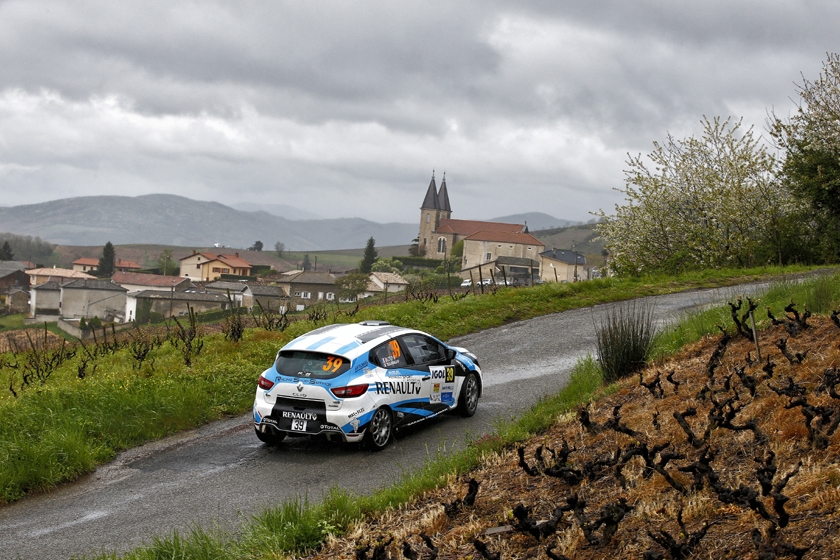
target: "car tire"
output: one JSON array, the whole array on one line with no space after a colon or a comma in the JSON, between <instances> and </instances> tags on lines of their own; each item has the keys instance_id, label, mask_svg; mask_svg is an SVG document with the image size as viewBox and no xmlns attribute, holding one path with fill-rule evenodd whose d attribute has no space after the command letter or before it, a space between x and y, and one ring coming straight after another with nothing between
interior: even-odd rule
<instances>
[{"instance_id":1,"label":"car tire","mask_svg":"<svg viewBox=\"0 0 840 560\"><path fill-rule=\"evenodd\" d=\"M391 441L393 434L393 418L389 409L385 407L381 407L376 410L372 416L365 435L365 440L368 447L375 451L380 451L386 447Z\"/></svg>"},{"instance_id":2,"label":"car tire","mask_svg":"<svg viewBox=\"0 0 840 560\"><path fill-rule=\"evenodd\" d=\"M285 439L286 433L269 429L266 433L262 432L257 428L255 426L255 433L258 439L262 442L268 445L277 445Z\"/></svg>"},{"instance_id":3,"label":"car tire","mask_svg":"<svg viewBox=\"0 0 840 560\"><path fill-rule=\"evenodd\" d=\"M470 372L464 380L458 402L458 411L461 417L472 417L476 412L478 403L480 388L478 379L474 372Z\"/></svg>"}]
</instances>

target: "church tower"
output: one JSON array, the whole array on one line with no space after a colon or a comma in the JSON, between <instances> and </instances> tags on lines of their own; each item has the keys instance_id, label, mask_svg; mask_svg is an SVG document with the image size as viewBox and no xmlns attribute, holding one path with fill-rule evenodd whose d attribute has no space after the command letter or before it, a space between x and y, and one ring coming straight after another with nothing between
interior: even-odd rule
<instances>
[{"instance_id":1,"label":"church tower","mask_svg":"<svg viewBox=\"0 0 840 560\"><path fill-rule=\"evenodd\" d=\"M448 254L445 240L443 250L441 253L440 240L433 234L438 228L441 220L450 218L452 212L446 187L445 174L439 191L437 188L433 171L431 180L421 207L421 215L418 245L420 252L431 258L441 258Z\"/></svg>"}]
</instances>

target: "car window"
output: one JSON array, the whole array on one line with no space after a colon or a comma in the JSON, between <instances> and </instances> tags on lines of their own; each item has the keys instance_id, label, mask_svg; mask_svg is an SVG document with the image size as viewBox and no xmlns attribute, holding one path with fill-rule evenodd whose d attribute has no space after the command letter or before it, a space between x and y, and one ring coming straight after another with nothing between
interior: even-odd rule
<instances>
[{"instance_id":1,"label":"car window","mask_svg":"<svg viewBox=\"0 0 840 560\"><path fill-rule=\"evenodd\" d=\"M347 371L350 366L350 360L340 356L308 351L281 351L277 357L275 364L276 371L284 376L322 378L326 379L338 376Z\"/></svg>"},{"instance_id":2,"label":"car window","mask_svg":"<svg viewBox=\"0 0 840 560\"><path fill-rule=\"evenodd\" d=\"M418 334L410 334L400 337L406 350L415 364L437 363L446 359L446 348L439 342L429 337Z\"/></svg>"},{"instance_id":3,"label":"car window","mask_svg":"<svg viewBox=\"0 0 840 560\"><path fill-rule=\"evenodd\" d=\"M396 368L408 366L407 360L399 343L395 338L375 348L372 352L372 359L379 367L386 368Z\"/></svg>"}]
</instances>

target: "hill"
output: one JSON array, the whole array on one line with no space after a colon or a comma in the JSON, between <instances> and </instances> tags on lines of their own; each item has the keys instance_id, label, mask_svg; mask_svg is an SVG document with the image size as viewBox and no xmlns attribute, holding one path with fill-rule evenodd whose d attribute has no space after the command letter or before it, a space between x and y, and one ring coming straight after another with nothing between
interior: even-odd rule
<instances>
[{"instance_id":1,"label":"hill","mask_svg":"<svg viewBox=\"0 0 840 560\"><path fill-rule=\"evenodd\" d=\"M260 239L268 250L278 241L283 242L287 249L308 251L364 247L369 237L374 237L378 245L407 245L417 234L417 224L391 223L382 224L358 218L303 220L291 220L262 211L245 212L214 202L198 201L174 195L154 194L134 197L116 196L77 197L36 204L0 208L0 229L16 234L37 236L56 244L83 246L101 246L107 241L117 244L143 243L203 247L219 244L231 248L246 248Z\"/></svg>"}]
</instances>

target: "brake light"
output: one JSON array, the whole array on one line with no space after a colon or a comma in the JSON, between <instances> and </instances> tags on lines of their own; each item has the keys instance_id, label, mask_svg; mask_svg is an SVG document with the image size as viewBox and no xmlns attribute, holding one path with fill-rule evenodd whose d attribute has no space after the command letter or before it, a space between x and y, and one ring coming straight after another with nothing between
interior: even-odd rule
<instances>
[{"instance_id":1,"label":"brake light","mask_svg":"<svg viewBox=\"0 0 840 560\"><path fill-rule=\"evenodd\" d=\"M342 387L332 388L331 390L333 394L337 397L350 398L354 397L358 397L364 394L367 390L369 386L367 383L362 385L354 385Z\"/></svg>"},{"instance_id":2,"label":"brake light","mask_svg":"<svg viewBox=\"0 0 840 560\"><path fill-rule=\"evenodd\" d=\"M264 376L260 375L258 382L258 386L262 389L267 390L271 389L275 383L264 377Z\"/></svg>"}]
</instances>

